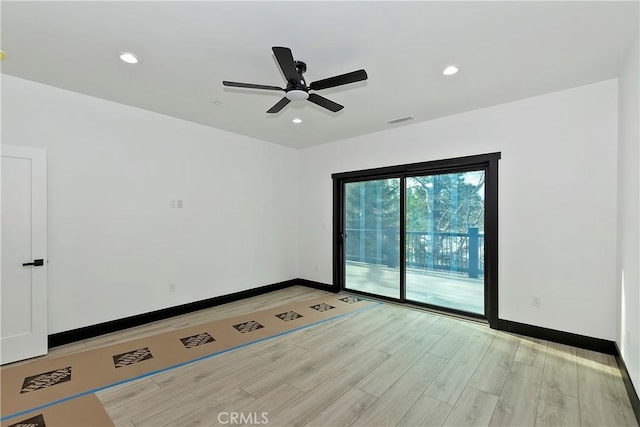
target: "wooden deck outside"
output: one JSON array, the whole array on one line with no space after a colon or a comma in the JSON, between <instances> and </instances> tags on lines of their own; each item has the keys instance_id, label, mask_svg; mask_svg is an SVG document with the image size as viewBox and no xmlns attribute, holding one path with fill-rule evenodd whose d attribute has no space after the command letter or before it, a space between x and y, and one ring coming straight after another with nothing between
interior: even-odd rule
<instances>
[{"instance_id":1,"label":"wooden deck outside","mask_svg":"<svg viewBox=\"0 0 640 427\"><path fill-rule=\"evenodd\" d=\"M479 314L484 314L484 278L472 279L463 274L452 273L419 269L407 269L406 292L407 300L425 303L448 308ZM352 262L347 262L345 270L345 282L346 288L394 298L399 298L399 268L392 268L375 264Z\"/></svg>"}]
</instances>

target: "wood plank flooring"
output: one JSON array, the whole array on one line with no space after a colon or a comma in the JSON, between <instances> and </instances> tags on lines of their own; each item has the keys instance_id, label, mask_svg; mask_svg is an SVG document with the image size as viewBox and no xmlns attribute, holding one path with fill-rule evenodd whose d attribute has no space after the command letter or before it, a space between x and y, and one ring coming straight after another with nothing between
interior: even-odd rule
<instances>
[{"instance_id":1,"label":"wood plank flooring","mask_svg":"<svg viewBox=\"0 0 640 427\"><path fill-rule=\"evenodd\" d=\"M285 335L147 378L99 392L98 396L116 425L124 427L237 425L241 422L255 424L264 412L269 425L322 426L601 426L637 426L615 359L611 356L492 330L482 324L384 303L379 307ZM48 357L133 339L165 331L317 297L325 292L301 287L295 287L54 349ZM231 424L230 417L235 411L246 416Z\"/></svg>"}]
</instances>

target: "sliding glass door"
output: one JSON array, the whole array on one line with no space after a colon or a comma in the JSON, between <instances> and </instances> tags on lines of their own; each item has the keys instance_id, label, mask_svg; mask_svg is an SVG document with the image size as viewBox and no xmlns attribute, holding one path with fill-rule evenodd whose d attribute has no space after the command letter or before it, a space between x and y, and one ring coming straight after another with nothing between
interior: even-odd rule
<instances>
[{"instance_id":1,"label":"sliding glass door","mask_svg":"<svg viewBox=\"0 0 640 427\"><path fill-rule=\"evenodd\" d=\"M480 315L484 315L484 192L485 172L481 170L443 174L406 177L406 198L405 265L406 301L413 301Z\"/></svg>"},{"instance_id":2,"label":"sliding glass door","mask_svg":"<svg viewBox=\"0 0 640 427\"><path fill-rule=\"evenodd\" d=\"M400 299L400 178L345 183L344 191L344 230L343 234L344 244L344 284L346 288L396 299Z\"/></svg>"},{"instance_id":3,"label":"sliding glass door","mask_svg":"<svg viewBox=\"0 0 640 427\"><path fill-rule=\"evenodd\" d=\"M335 280L342 289L418 305L422 305L497 321L497 162L500 153L348 173L334 175L335 222L334 257L336 263Z\"/></svg>"}]
</instances>

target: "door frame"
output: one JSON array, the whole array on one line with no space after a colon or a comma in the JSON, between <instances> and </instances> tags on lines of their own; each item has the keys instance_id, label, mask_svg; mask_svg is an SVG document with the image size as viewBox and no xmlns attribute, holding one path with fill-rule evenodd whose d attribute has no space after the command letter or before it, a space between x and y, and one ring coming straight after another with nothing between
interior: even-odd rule
<instances>
[{"instance_id":1,"label":"door frame","mask_svg":"<svg viewBox=\"0 0 640 427\"><path fill-rule=\"evenodd\" d=\"M369 169L332 174L333 186L333 286L336 291L345 291L344 246L344 215L343 208L345 183L388 178L401 178L400 217L400 298L398 299L375 295L349 289L348 292L352 292L396 302L405 302L405 275L406 271L405 240L405 178L425 174L439 174L477 170L485 170L485 270L484 295L485 315L479 317L487 320L491 328L497 328L498 324L498 160L502 157L500 152L485 154ZM475 318L473 314L411 301L411 304Z\"/></svg>"},{"instance_id":2,"label":"door frame","mask_svg":"<svg viewBox=\"0 0 640 427\"><path fill-rule=\"evenodd\" d=\"M39 148L7 145L1 144L0 149L0 156L5 157L31 159L31 212L32 228L31 259L44 259L44 265L32 268L32 334L15 337L0 338L2 342L2 352L0 356L0 363L4 364L46 354L48 350L48 337L47 320L48 312L47 279L48 275L47 266L48 262L47 223L47 150ZM7 345L7 339L17 340L10 349Z\"/></svg>"}]
</instances>

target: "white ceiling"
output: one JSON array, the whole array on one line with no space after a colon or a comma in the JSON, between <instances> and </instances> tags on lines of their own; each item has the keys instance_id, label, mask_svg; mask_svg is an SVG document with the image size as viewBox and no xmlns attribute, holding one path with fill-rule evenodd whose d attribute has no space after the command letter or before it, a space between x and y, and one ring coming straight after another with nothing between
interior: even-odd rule
<instances>
[{"instance_id":1,"label":"white ceiling","mask_svg":"<svg viewBox=\"0 0 640 427\"><path fill-rule=\"evenodd\" d=\"M297 1L221 2L210 1L188 2L1 1L1 46L6 55L1 72L292 147L304 147L391 128L387 121L412 114L416 120L399 126L616 77L638 29L638 1L618 2L425 2L301 2ZM286 84L271 51L272 46L290 46L295 59L307 62L307 82L365 68L370 80L318 92L346 107L334 114L306 101L294 102L274 116L265 112L283 96L281 92L223 88L223 80L282 86ZM121 51L131 51L141 59L137 65L124 64L118 57ZM461 71L453 77L444 77L441 72L447 64L457 64ZM292 124L293 117L301 117L303 124Z\"/></svg>"}]
</instances>

